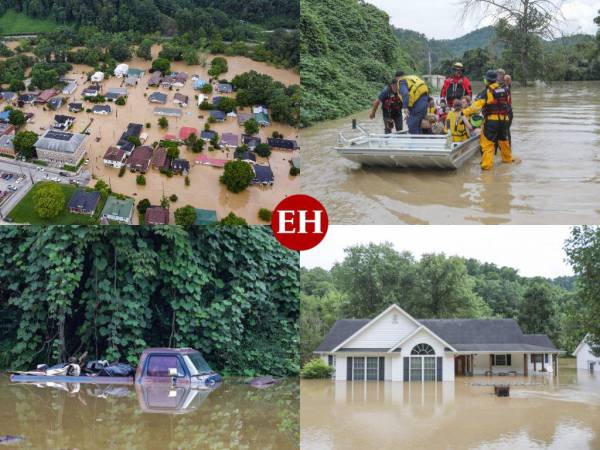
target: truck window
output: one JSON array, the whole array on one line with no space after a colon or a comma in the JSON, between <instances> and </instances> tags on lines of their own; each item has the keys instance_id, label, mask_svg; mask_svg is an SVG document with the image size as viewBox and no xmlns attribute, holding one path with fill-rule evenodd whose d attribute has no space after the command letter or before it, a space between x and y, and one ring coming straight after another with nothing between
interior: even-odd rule
<instances>
[{"instance_id":1,"label":"truck window","mask_svg":"<svg viewBox=\"0 0 600 450\"><path fill-rule=\"evenodd\" d=\"M186 375L185 374L182 366L177 356L150 356L147 368L147 376L154 377L169 377L169 368L177 368L178 377L182 377Z\"/></svg>"}]
</instances>

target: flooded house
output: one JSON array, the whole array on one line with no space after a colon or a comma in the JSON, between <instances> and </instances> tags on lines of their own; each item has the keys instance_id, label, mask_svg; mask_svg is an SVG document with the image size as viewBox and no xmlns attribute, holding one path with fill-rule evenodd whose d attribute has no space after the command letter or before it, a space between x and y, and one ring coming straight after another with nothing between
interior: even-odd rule
<instances>
[{"instance_id":1,"label":"flooded house","mask_svg":"<svg viewBox=\"0 0 600 450\"><path fill-rule=\"evenodd\" d=\"M158 71L154 71L156 72L153 72L148 80L147 85L151 87L158 87L160 84L162 80L162 72Z\"/></svg>"},{"instance_id":2,"label":"flooded house","mask_svg":"<svg viewBox=\"0 0 600 450\"><path fill-rule=\"evenodd\" d=\"M211 110L210 113L210 117L212 117L215 121L220 122L224 122L226 119L226 114L224 111L218 110Z\"/></svg>"},{"instance_id":3,"label":"flooded house","mask_svg":"<svg viewBox=\"0 0 600 450\"><path fill-rule=\"evenodd\" d=\"M52 127L56 129L63 130L63 131L68 130L75 121L75 117L63 115L55 115Z\"/></svg>"},{"instance_id":4,"label":"flooded house","mask_svg":"<svg viewBox=\"0 0 600 450\"><path fill-rule=\"evenodd\" d=\"M265 186L269 185L273 185L274 181L274 175L272 170L270 166L265 166L256 164L252 166L255 173L255 176L251 183L257 185L261 185Z\"/></svg>"},{"instance_id":5,"label":"flooded house","mask_svg":"<svg viewBox=\"0 0 600 450\"><path fill-rule=\"evenodd\" d=\"M198 131L196 128L192 127L182 127L179 132L179 139L182 141L186 141L191 135L195 135L197 138L199 135Z\"/></svg>"},{"instance_id":6,"label":"flooded house","mask_svg":"<svg viewBox=\"0 0 600 450\"><path fill-rule=\"evenodd\" d=\"M294 151L300 148L297 141L288 139L278 138L268 138L267 141L268 145L272 147L273 149L282 150Z\"/></svg>"},{"instance_id":7,"label":"flooded house","mask_svg":"<svg viewBox=\"0 0 600 450\"><path fill-rule=\"evenodd\" d=\"M167 154L167 150L163 147L158 146L154 151L151 163L152 167L157 170L167 170L170 166L170 161Z\"/></svg>"},{"instance_id":8,"label":"flooded house","mask_svg":"<svg viewBox=\"0 0 600 450\"><path fill-rule=\"evenodd\" d=\"M131 224L134 208L134 201L130 198L120 199L110 195L107 200L101 214L101 218L104 219L125 224Z\"/></svg>"},{"instance_id":9,"label":"flooded house","mask_svg":"<svg viewBox=\"0 0 600 450\"><path fill-rule=\"evenodd\" d=\"M74 102L73 103L69 103L68 106L69 112L75 113L80 112L84 109L82 103Z\"/></svg>"},{"instance_id":10,"label":"flooded house","mask_svg":"<svg viewBox=\"0 0 600 450\"><path fill-rule=\"evenodd\" d=\"M43 91L39 94L35 100L36 105L37 104L46 104L49 100L57 95L57 91L53 89L48 89Z\"/></svg>"},{"instance_id":11,"label":"flooded house","mask_svg":"<svg viewBox=\"0 0 600 450\"><path fill-rule=\"evenodd\" d=\"M169 211L168 209L156 206L151 206L146 210L145 217L145 223L148 225L167 225L169 222Z\"/></svg>"},{"instance_id":12,"label":"flooded house","mask_svg":"<svg viewBox=\"0 0 600 450\"><path fill-rule=\"evenodd\" d=\"M600 346L594 346L588 342L590 336L588 333L581 341L576 348L573 354L577 359L577 369L582 369L593 372L597 369L600 373Z\"/></svg>"},{"instance_id":13,"label":"flooded house","mask_svg":"<svg viewBox=\"0 0 600 450\"><path fill-rule=\"evenodd\" d=\"M393 304L373 319L343 319L336 322L315 351L327 364L334 368L334 380L453 381L455 376L478 375L525 375L542 372L557 374L559 354L564 353L557 349L546 335L536 334L532 335L524 334L514 319L415 319L397 305Z\"/></svg>"},{"instance_id":14,"label":"flooded house","mask_svg":"<svg viewBox=\"0 0 600 450\"><path fill-rule=\"evenodd\" d=\"M159 92L154 92L148 97L148 101L151 103L166 104L167 100L167 95L163 93Z\"/></svg>"},{"instance_id":15,"label":"flooded house","mask_svg":"<svg viewBox=\"0 0 600 450\"><path fill-rule=\"evenodd\" d=\"M72 196L68 204L68 210L72 213L90 215L94 214L101 198L100 192L96 191L87 191L79 188Z\"/></svg>"},{"instance_id":16,"label":"flooded house","mask_svg":"<svg viewBox=\"0 0 600 450\"><path fill-rule=\"evenodd\" d=\"M111 146L106 152L103 157L103 162L105 166L109 167L113 167L119 169L124 166L127 155L126 151L122 148Z\"/></svg>"},{"instance_id":17,"label":"flooded house","mask_svg":"<svg viewBox=\"0 0 600 450\"><path fill-rule=\"evenodd\" d=\"M141 146L134 149L131 153L129 160L129 167L131 172L139 172L143 174L147 172L152 158L153 151L152 147L148 146Z\"/></svg>"},{"instance_id":18,"label":"flooded house","mask_svg":"<svg viewBox=\"0 0 600 450\"><path fill-rule=\"evenodd\" d=\"M92 107L91 112L94 114L104 115L108 115L112 113L112 108L108 105L101 105L97 104Z\"/></svg>"},{"instance_id":19,"label":"flooded house","mask_svg":"<svg viewBox=\"0 0 600 450\"><path fill-rule=\"evenodd\" d=\"M65 95L72 95L76 90L78 86L78 84L76 80L69 80L66 85L62 90L62 94Z\"/></svg>"},{"instance_id":20,"label":"flooded house","mask_svg":"<svg viewBox=\"0 0 600 450\"><path fill-rule=\"evenodd\" d=\"M126 64L122 63L118 65L117 65L114 71L114 75L118 78L122 78L127 76L129 71L129 66Z\"/></svg>"},{"instance_id":21,"label":"flooded house","mask_svg":"<svg viewBox=\"0 0 600 450\"><path fill-rule=\"evenodd\" d=\"M51 163L67 164L73 166L77 166L85 154L85 147L84 145L86 136L83 134L75 134L52 129L47 131L41 136L40 136L34 145L39 159Z\"/></svg>"},{"instance_id":22,"label":"flooded house","mask_svg":"<svg viewBox=\"0 0 600 450\"><path fill-rule=\"evenodd\" d=\"M218 93L222 93L229 94L233 92L233 87L231 84L227 83L218 83L217 86L216 90Z\"/></svg>"},{"instance_id":23,"label":"flooded house","mask_svg":"<svg viewBox=\"0 0 600 450\"><path fill-rule=\"evenodd\" d=\"M180 93L175 93L174 96L174 104L175 104L181 107L187 107L189 98L188 96Z\"/></svg>"},{"instance_id":24,"label":"flooded house","mask_svg":"<svg viewBox=\"0 0 600 450\"><path fill-rule=\"evenodd\" d=\"M164 108L158 107L154 109L154 114L158 116L175 117L181 117L182 113L180 109L170 108Z\"/></svg>"},{"instance_id":25,"label":"flooded house","mask_svg":"<svg viewBox=\"0 0 600 450\"><path fill-rule=\"evenodd\" d=\"M100 71L96 71L91 77L90 80L94 83L99 83L103 81L104 79L104 73Z\"/></svg>"},{"instance_id":26,"label":"flooded house","mask_svg":"<svg viewBox=\"0 0 600 450\"><path fill-rule=\"evenodd\" d=\"M221 134L221 140L220 144L230 149L234 149L238 147L239 143L239 137L237 134L226 132L225 132Z\"/></svg>"}]
</instances>

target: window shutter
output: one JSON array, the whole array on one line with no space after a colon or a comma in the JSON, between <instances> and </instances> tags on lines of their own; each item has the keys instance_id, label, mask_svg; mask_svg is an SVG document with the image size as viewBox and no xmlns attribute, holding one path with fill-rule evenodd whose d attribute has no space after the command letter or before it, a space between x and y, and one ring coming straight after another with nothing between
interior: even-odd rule
<instances>
[{"instance_id":1,"label":"window shutter","mask_svg":"<svg viewBox=\"0 0 600 450\"><path fill-rule=\"evenodd\" d=\"M333 355L328 355L328 364L330 367L333 366Z\"/></svg>"},{"instance_id":2,"label":"window shutter","mask_svg":"<svg viewBox=\"0 0 600 450\"><path fill-rule=\"evenodd\" d=\"M379 380L384 381L385 379L385 357L379 357Z\"/></svg>"},{"instance_id":3,"label":"window shutter","mask_svg":"<svg viewBox=\"0 0 600 450\"><path fill-rule=\"evenodd\" d=\"M409 357L404 357L403 360L403 381L409 381Z\"/></svg>"},{"instance_id":4,"label":"window shutter","mask_svg":"<svg viewBox=\"0 0 600 450\"><path fill-rule=\"evenodd\" d=\"M353 359L352 357L348 357L346 358L347 364L347 380L350 381L352 380Z\"/></svg>"},{"instance_id":5,"label":"window shutter","mask_svg":"<svg viewBox=\"0 0 600 450\"><path fill-rule=\"evenodd\" d=\"M512 364L511 358L511 354L507 354L506 356L507 366L511 366Z\"/></svg>"},{"instance_id":6,"label":"window shutter","mask_svg":"<svg viewBox=\"0 0 600 450\"><path fill-rule=\"evenodd\" d=\"M437 381L443 381L443 358L441 357L437 357Z\"/></svg>"},{"instance_id":7,"label":"window shutter","mask_svg":"<svg viewBox=\"0 0 600 450\"><path fill-rule=\"evenodd\" d=\"M495 365L495 355L491 354L490 357L491 365Z\"/></svg>"}]
</instances>

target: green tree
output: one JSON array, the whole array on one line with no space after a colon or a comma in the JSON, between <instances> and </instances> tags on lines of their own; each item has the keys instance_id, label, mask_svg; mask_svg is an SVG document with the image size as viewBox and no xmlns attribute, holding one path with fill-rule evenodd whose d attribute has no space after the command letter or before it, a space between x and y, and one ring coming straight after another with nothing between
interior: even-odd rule
<instances>
[{"instance_id":1,"label":"green tree","mask_svg":"<svg viewBox=\"0 0 600 450\"><path fill-rule=\"evenodd\" d=\"M258 214L258 216L262 221L270 223L272 218L272 212L270 209L266 208L260 208Z\"/></svg>"},{"instance_id":2,"label":"green tree","mask_svg":"<svg viewBox=\"0 0 600 450\"><path fill-rule=\"evenodd\" d=\"M35 143L37 142L38 136L35 132L29 131L21 131L16 134L13 143L16 152L28 159L36 158Z\"/></svg>"},{"instance_id":3,"label":"green tree","mask_svg":"<svg viewBox=\"0 0 600 450\"><path fill-rule=\"evenodd\" d=\"M250 164L246 162L238 160L226 162L223 174L220 178L221 183L225 185L230 192L237 193L244 191L249 186L255 175L253 170Z\"/></svg>"},{"instance_id":4,"label":"green tree","mask_svg":"<svg viewBox=\"0 0 600 450\"><path fill-rule=\"evenodd\" d=\"M14 109L10 111L9 118L9 122L13 125L17 127L18 127L26 123L27 119L22 111L17 109Z\"/></svg>"},{"instance_id":5,"label":"green tree","mask_svg":"<svg viewBox=\"0 0 600 450\"><path fill-rule=\"evenodd\" d=\"M152 62L152 69L160 71L164 74L169 73L171 69L171 65L169 60L162 58L158 58Z\"/></svg>"},{"instance_id":6,"label":"green tree","mask_svg":"<svg viewBox=\"0 0 600 450\"><path fill-rule=\"evenodd\" d=\"M9 91L17 92L21 92L25 90L25 85L23 81L18 79L14 79L10 81L9 87Z\"/></svg>"},{"instance_id":7,"label":"green tree","mask_svg":"<svg viewBox=\"0 0 600 450\"><path fill-rule=\"evenodd\" d=\"M254 151L260 156L263 157L268 158L271 154L271 146L266 143L261 143L256 146Z\"/></svg>"},{"instance_id":8,"label":"green tree","mask_svg":"<svg viewBox=\"0 0 600 450\"><path fill-rule=\"evenodd\" d=\"M243 218L236 215L232 212L230 212L227 216L223 218L220 222L221 225L230 226L237 226L244 225L242 226L248 225L246 220Z\"/></svg>"},{"instance_id":9,"label":"green tree","mask_svg":"<svg viewBox=\"0 0 600 450\"><path fill-rule=\"evenodd\" d=\"M244 127L245 133L250 135L254 135L258 133L260 129L257 121L253 118L251 118L244 123Z\"/></svg>"},{"instance_id":10,"label":"green tree","mask_svg":"<svg viewBox=\"0 0 600 450\"><path fill-rule=\"evenodd\" d=\"M139 201L136 207L140 216L144 216L146 212L146 211L151 205L151 203L149 199L144 199L140 201Z\"/></svg>"},{"instance_id":11,"label":"green tree","mask_svg":"<svg viewBox=\"0 0 600 450\"><path fill-rule=\"evenodd\" d=\"M146 179L144 175L142 174L141 174L136 177L136 184L139 185L146 185Z\"/></svg>"},{"instance_id":12,"label":"green tree","mask_svg":"<svg viewBox=\"0 0 600 450\"><path fill-rule=\"evenodd\" d=\"M225 112L225 113L229 113L235 111L236 109L236 102L234 98L228 97L221 97L221 98L217 106L219 110L221 110Z\"/></svg>"},{"instance_id":13,"label":"green tree","mask_svg":"<svg viewBox=\"0 0 600 450\"><path fill-rule=\"evenodd\" d=\"M195 48L191 47L185 50L183 54L183 58L187 65L198 65L200 61L199 58L198 52Z\"/></svg>"},{"instance_id":14,"label":"green tree","mask_svg":"<svg viewBox=\"0 0 600 450\"><path fill-rule=\"evenodd\" d=\"M52 183L46 183L35 190L32 195L33 199L34 209L38 216L43 219L51 219L58 216L65 209L65 196L59 185Z\"/></svg>"},{"instance_id":15,"label":"green tree","mask_svg":"<svg viewBox=\"0 0 600 450\"><path fill-rule=\"evenodd\" d=\"M215 78L224 73L228 72L228 67L227 60L222 57L215 57L211 62L211 66L207 73L212 77Z\"/></svg>"},{"instance_id":16,"label":"green tree","mask_svg":"<svg viewBox=\"0 0 600 450\"><path fill-rule=\"evenodd\" d=\"M540 333L549 335L551 337L555 336L557 324L555 323L556 301L556 294L550 285L544 279L538 278L533 280L531 284L524 293L523 300L519 314L519 323L524 333L530 334Z\"/></svg>"},{"instance_id":17,"label":"green tree","mask_svg":"<svg viewBox=\"0 0 600 450\"><path fill-rule=\"evenodd\" d=\"M143 39L139 46L138 47L136 52L136 56L137 56L144 59L148 61L152 59L151 49L153 44L153 41L149 39Z\"/></svg>"},{"instance_id":18,"label":"green tree","mask_svg":"<svg viewBox=\"0 0 600 450\"><path fill-rule=\"evenodd\" d=\"M158 119L158 124L161 129L164 129L168 128L169 124L168 120L166 117L162 117Z\"/></svg>"},{"instance_id":19,"label":"green tree","mask_svg":"<svg viewBox=\"0 0 600 450\"><path fill-rule=\"evenodd\" d=\"M185 206L177 209L174 214L176 224L185 227L189 227L195 224L196 218L196 212L194 208L190 204Z\"/></svg>"}]
</instances>

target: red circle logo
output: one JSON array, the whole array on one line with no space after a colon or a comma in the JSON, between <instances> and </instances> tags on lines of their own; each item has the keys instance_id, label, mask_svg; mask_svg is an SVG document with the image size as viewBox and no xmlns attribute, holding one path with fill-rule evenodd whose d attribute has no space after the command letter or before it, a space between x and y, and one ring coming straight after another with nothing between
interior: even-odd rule
<instances>
[{"instance_id":1,"label":"red circle logo","mask_svg":"<svg viewBox=\"0 0 600 450\"><path fill-rule=\"evenodd\" d=\"M293 250L301 251L311 249L320 243L326 235L328 228L328 218L327 213L323 205L317 200L309 195L297 194L288 197L281 201L273 211L271 225L275 236L282 245Z\"/></svg>"}]
</instances>

